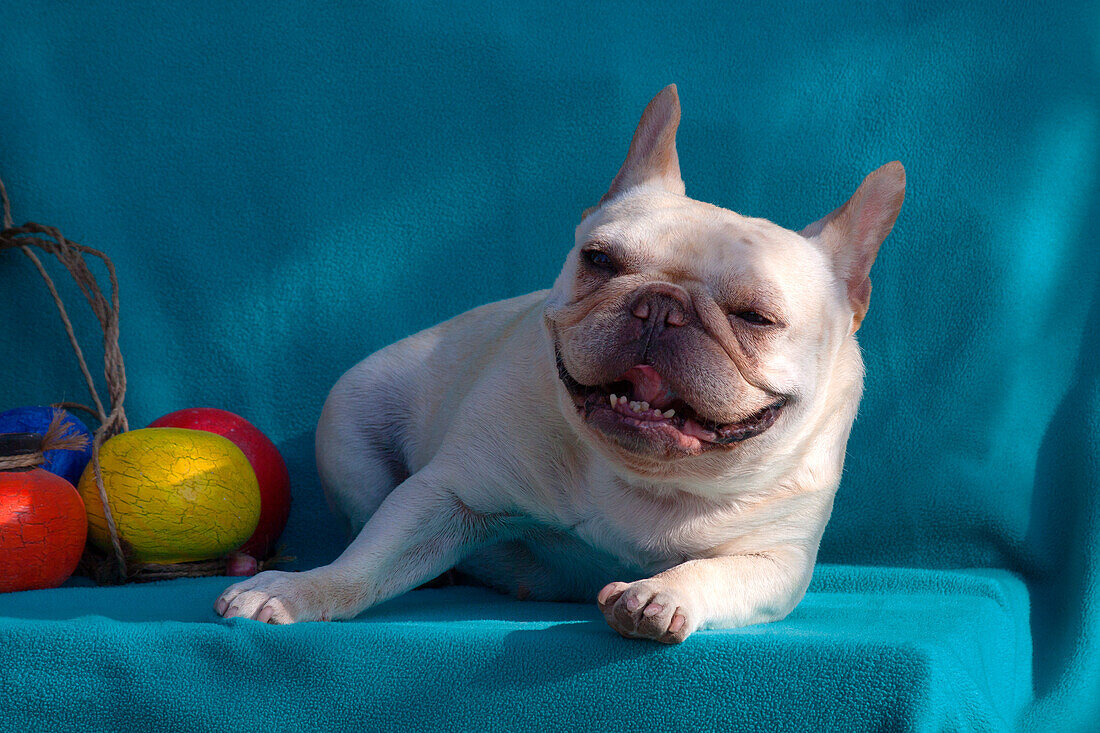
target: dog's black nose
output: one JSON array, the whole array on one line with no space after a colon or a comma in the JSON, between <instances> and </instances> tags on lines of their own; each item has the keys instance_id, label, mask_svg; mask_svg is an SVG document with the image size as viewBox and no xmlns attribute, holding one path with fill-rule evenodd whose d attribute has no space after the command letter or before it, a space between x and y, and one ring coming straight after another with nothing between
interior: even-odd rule
<instances>
[{"instance_id":1,"label":"dog's black nose","mask_svg":"<svg viewBox=\"0 0 1100 733\"><path fill-rule=\"evenodd\" d=\"M678 327L688 324L691 308L688 295L683 289L671 284L660 283L644 287L635 297L631 307L631 314L645 322L649 328Z\"/></svg>"}]
</instances>

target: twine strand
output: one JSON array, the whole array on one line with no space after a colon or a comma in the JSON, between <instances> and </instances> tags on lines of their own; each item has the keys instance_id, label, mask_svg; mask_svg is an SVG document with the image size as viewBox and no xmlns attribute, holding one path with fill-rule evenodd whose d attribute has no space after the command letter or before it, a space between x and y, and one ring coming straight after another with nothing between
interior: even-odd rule
<instances>
[{"instance_id":1,"label":"twine strand","mask_svg":"<svg viewBox=\"0 0 1100 733\"><path fill-rule=\"evenodd\" d=\"M101 423L94 433L91 458L97 491L104 513L119 574L123 580L128 576L127 563L103 481L99 458L100 447L105 440L129 429L123 406L126 383L124 366L118 341L119 336L118 317L119 306L117 278L113 264L102 252L67 240L58 229L29 222L19 227L14 226L7 190L0 179L0 202L3 208L3 229L0 233L0 249L19 248L33 263L46 282L58 310L95 405L95 410L80 406L96 416ZM56 257L68 270L89 303L102 328L104 352L104 372L111 409L107 414L100 399L67 312L52 280L31 248L36 247ZM111 286L110 302L105 298L84 258L85 254L97 257L106 265Z\"/></svg>"},{"instance_id":2,"label":"twine strand","mask_svg":"<svg viewBox=\"0 0 1100 733\"><path fill-rule=\"evenodd\" d=\"M100 423L105 422L107 416L95 387L94 382L76 337L66 310L53 282L39 259L29 247L25 245L20 249L33 263L45 281L48 288L58 307L60 315L71 345L77 357L80 369L87 385L95 406L93 413Z\"/></svg>"},{"instance_id":3,"label":"twine strand","mask_svg":"<svg viewBox=\"0 0 1100 733\"><path fill-rule=\"evenodd\" d=\"M0 179L0 204L2 204L3 212L3 229L10 229L15 225L10 213L10 202L7 193L2 181Z\"/></svg>"},{"instance_id":4,"label":"twine strand","mask_svg":"<svg viewBox=\"0 0 1100 733\"><path fill-rule=\"evenodd\" d=\"M96 410L86 405L80 403L67 401L61 401L50 404L51 406L63 409L72 412L78 410L85 412L95 420L99 422L99 417Z\"/></svg>"}]
</instances>

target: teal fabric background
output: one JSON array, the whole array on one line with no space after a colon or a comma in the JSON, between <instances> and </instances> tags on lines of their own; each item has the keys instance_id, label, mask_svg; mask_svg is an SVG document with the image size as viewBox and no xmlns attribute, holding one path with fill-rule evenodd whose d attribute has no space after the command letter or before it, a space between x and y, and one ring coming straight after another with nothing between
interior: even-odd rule
<instances>
[{"instance_id":1,"label":"teal fabric background","mask_svg":"<svg viewBox=\"0 0 1100 733\"><path fill-rule=\"evenodd\" d=\"M106 2L0 4L0 175L8 186L16 220L54 224L74 240L107 251L117 266L122 289L122 346L128 373L127 413L134 428L184 406L216 406L242 414L269 434L289 462L295 499L286 541L302 569L329 560L342 546L315 481L311 434L326 392L341 373L374 349L479 304L550 286L560 267L582 209L598 201L621 162L642 108L663 85L676 82L684 106L678 148L688 195L797 229L840 205L871 169L896 158L908 168L907 202L873 269L872 309L859 335L868 369L866 394L850 441L846 471L819 558L834 565L1003 570L1026 582L1032 654L1028 702L998 702L1006 726L1060 730L1100 726L1100 250L1100 8L1093 2L968 3L586 3L262 4L165 2L141 9ZM0 257L0 408L87 397L49 295L28 260L8 251ZM63 290L91 361L98 359L95 322L69 283ZM1 600L0 638L34 629ZM908 716L916 728L940 726L934 713ZM66 608L72 588L47 597Z\"/></svg>"},{"instance_id":2,"label":"teal fabric background","mask_svg":"<svg viewBox=\"0 0 1100 733\"><path fill-rule=\"evenodd\" d=\"M0 664L0 731L173 730L627 730L850 731L913 730L1004 730L1030 694L1024 584L1002 572L928 571L820 566L809 595L797 611L782 622L737 631L701 631L680 647L632 643L614 634L592 604L525 603L505 600L490 590L467 588L416 591L370 610L352 622L271 627L251 621L211 622L210 600L226 585L225 579L190 579L139 587L27 592L0 597L3 637Z\"/></svg>"}]
</instances>

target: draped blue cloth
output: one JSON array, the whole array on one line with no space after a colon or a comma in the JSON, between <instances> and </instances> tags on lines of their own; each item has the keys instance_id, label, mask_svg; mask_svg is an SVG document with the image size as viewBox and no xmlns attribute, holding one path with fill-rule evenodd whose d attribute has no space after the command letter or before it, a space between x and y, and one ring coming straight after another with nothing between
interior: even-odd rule
<instances>
[{"instance_id":1,"label":"draped blue cloth","mask_svg":"<svg viewBox=\"0 0 1100 733\"><path fill-rule=\"evenodd\" d=\"M622 160L641 111L656 91L675 81L684 107L677 147L688 195L798 230L841 204L870 170L898 158L908 169L907 202L874 267L871 309L859 335L867 366L866 390L811 593L787 621L748 629L701 632L676 649L620 640L590 605L520 603L473 588L413 592L351 622L278 628L216 618L210 606L228 579L187 580L121 588L72 587L0 596L0 729L327 727L472 729L636 728L768 730L1094 730L1100 727L1100 307L1100 8L1094 2L764 3L226 3L168 1L150 5L10 1L0 5L0 167L17 220L46 223L114 258L121 284L121 344L129 377L126 407L133 428L180 407L215 406L242 414L276 441L291 470L295 502L285 540L300 570L331 560L344 540L323 504L312 458L312 431L326 393L341 373L375 349L479 304L550 286L562 264L582 210L598 201ZM51 300L30 262L11 250L0 255L0 409L88 398ZM97 325L73 284L53 268L91 362L99 359Z\"/></svg>"}]
</instances>

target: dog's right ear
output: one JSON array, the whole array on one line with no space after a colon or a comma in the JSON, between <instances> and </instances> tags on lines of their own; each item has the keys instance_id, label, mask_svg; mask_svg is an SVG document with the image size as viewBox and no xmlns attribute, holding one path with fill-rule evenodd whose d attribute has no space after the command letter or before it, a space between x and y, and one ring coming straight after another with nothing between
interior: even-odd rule
<instances>
[{"instance_id":1,"label":"dog's right ear","mask_svg":"<svg viewBox=\"0 0 1100 733\"><path fill-rule=\"evenodd\" d=\"M685 187L681 177L675 143L675 137L681 114L676 86L672 83L656 95L647 106L635 132L625 161L597 206L585 210L582 219L605 202L626 190L645 183L656 183L672 193L685 194Z\"/></svg>"}]
</instances>

